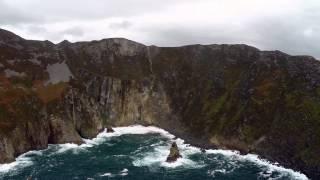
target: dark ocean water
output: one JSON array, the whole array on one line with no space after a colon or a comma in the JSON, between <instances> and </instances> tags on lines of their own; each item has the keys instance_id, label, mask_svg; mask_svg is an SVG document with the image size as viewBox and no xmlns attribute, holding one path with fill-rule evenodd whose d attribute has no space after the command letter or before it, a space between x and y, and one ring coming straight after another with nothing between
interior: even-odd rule
<instances>
[{"instance_id":1,"label":"dark ocean water","mask_svg":"<svg viewBox=\"0 0 320 180\"><path fill-rule=\"evenodd\" d=\"M86 140L86 144L79 146L74 144L50 145L47 150L29 152L19 157L16 162L4 165L0 165L0 179L26 179L31 176L34 179L89 179L150 180L186 180L184 179L197 180L213 179L222 180L234 179L245 180L276 179L280 180L295 179L307 179L304 175L294 171L273 165L266 161L261 160L254 155L247 155L243 156L233 151L217 150L208 150L204 154L197 148L184 144L182 139L172 139L175 137L163 130L152 127L135 126L131 127L116 128L114 133L109 134L105 133L101 133L98 137L92 140ZM174 141L176 141L181 151L183 158L172 164L164 162L169 152L170 145Z\"/></svg>"}]
</instances>

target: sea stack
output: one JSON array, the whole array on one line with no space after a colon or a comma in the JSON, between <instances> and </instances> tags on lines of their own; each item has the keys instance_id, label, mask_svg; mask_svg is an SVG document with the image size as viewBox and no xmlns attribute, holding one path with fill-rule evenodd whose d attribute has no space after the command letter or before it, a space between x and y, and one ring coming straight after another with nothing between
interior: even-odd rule
<instances>
[{"instance_id":1,"label":"sea stack","mask_svg":"<svg viewBox=\"0 0 320 180\"><path fill-rule=\"evenodd\" d=\"M166 160L166 162L170 162L168 163L175 162L178 158L182 157L179 152L179 150L177 144L174 142L173 142L170 149L170 152Z\"/></svg>"},{"instance_id":2,"label":"sea stack","mask_svg":"<svg viewBox=\"0 0 320 180\"><path fill-rule=\"evenodd\" d=\"M148 46L123 38L112 38L94 41L72 43L67 41L57 44L46 41L27 40L13 33L0 28L0 164L13 162L17 156L30 150L46 149L49 144L57 144L70 142L77 143L84 139L94 139L99 132L109 126L142 124L143 125L157 125L177 135L192 144L199 144L200 148L212 147L250 152L277 162L284 167L300 171L312 179L319 179L320 175L320 129L320 61L309 56L292 56L280 51L265 51L243 44L229 44L191 45L179 47L168 47Z\"/></svg>"}]
</instances>

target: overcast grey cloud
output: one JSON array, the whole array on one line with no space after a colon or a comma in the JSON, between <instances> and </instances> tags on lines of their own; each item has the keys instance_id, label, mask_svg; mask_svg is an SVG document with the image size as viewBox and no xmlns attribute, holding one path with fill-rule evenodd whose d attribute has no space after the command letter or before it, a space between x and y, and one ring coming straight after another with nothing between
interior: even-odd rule
<instances>
[{"instance_id":1,"label":"overcast grey cloud","mask_svg":"<svg viewBox=\"0 0 320 180\"><path fill-rule=\"evenodd\" d=\"M308 54L320 58L320 5L320 0L199 0L163 0L159 1L141 0L16 0L0 0L0 27L10 30L27 39L51 40L56 43L66 39L70 41L78 41L91 40L114 37L123 37L144 43L148 45L169 46L178 46L188 44L243 43L255 46L264 50L271 50L278 49L291 54Z\"/></svg>"}]
</instances>

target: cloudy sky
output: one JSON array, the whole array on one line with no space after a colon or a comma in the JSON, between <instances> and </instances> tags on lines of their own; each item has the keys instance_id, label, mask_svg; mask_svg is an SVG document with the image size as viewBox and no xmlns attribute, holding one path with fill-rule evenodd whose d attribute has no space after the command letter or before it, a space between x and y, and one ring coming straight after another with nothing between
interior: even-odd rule
<instances>
[{"instance_id":1,"label":"cloudy sky","mask_svg":"<svg viewBox=\"0 0 320 180\"><path fill-rule=\"evenodd\" d=\"M320 59L320 0L314 0L157 0L39 0L0 0L0 27L12 31L25 38L43 40L47 39L56 43L66 39L73 42L77 41L94 40L113 37L125 37L148 45L169 46L176 46L190 44L210 44L233 43L249 44L264 50L271 50L278 49L291 54L305 54L314 56Z\"/></svg>"}]
</instances>

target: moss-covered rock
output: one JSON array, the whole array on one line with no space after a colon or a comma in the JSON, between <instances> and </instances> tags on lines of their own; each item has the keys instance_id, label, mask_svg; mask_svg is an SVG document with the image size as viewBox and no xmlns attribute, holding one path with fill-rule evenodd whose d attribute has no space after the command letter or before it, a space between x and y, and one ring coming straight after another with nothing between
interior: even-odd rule
<instances>
[{"instance_id":1,"label":"moss-covered rock","mask_svg":"<svg viewBox=\"0 0 320 180\"><path fill-rule=\"evenodd\" d=\"M27 41L5 30L0 30L0 55L0 162L12 161L14 157L28 150L45 148L48 142L79 142L80 137L87 138L95 137L100 130L110 126L122 126L135 124L154 125L168 130L191 143L203 147L218 147L256 153L272 161L277 161L284 166L299 170L313 178L320 177L320 159L318 155L320 147L320 62L308 56L291 56L278 51L262 51L246 45L194 45L179 47L165 47L147 46L125 39L107 39L99 41L71 43L66 42L55 45L47 41ZM59 70L51 67L64 67ZM71 79L65 76L72 74Z\"/></svg>"}]
</instances>

